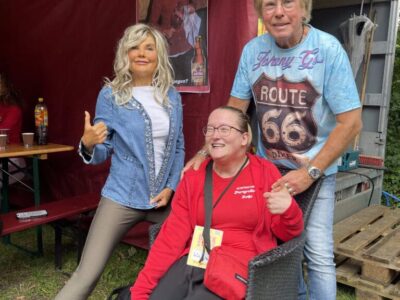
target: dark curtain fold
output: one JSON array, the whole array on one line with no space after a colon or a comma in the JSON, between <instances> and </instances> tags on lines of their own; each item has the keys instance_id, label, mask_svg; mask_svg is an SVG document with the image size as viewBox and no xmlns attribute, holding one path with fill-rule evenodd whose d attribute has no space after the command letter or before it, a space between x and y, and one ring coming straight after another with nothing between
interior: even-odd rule
<instances>
[{"instance_id":1,"label":"dark curtain fold","mask_svg":"<svg viewBox=\"0 0 400 300\"><path fill-rule=\"evenodd\" d=\"M105 77L112 77L112 67L116 43L125 28L134 22L136 13L135 0L64 0L60 1L40 0L31 1L17 0L1 0L0 5L0 34L2 41L0 48L0 71L7 73L25 101L23 128L30 131L34 129L33 109L38 97L43 97L49 109L49 142L73 145L77 145L83 131L84 110L88 110L93 117L97 95ZM225 104L228 98L242 48L247 41L256 34L256 19L251 0L209 0L209 71L211 92L207 94L182 94L184 109L184 128L186 151L186 159L191 158L203 143L201 127L205 125L209 113L213 108ZM89 192L99 191L108 173L108 163L98 166L85 166L74 150L73 152L48 155L49 159L41 163L42 193L54 198L59 198Z\"/></svg>"}]
</instances>

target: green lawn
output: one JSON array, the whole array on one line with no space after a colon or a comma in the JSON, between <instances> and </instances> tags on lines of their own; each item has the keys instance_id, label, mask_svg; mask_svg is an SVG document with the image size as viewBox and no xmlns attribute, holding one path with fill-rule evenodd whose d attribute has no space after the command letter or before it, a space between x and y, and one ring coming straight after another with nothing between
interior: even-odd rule
<instances>
[{"instance_id":1,"label":"green lawn","mask_svg":"<svg viewBox=\"0 0 400 300\"><path fill-rule=\"evenodd\" d=\"M53 229L49 226L43 226L44 238L44 257L33 257L27 253L18 249L13 246L0 242L0 299L15 300L38 300L53 299L57 292L69 277L62 272L72 273L76 266L76 251L71 239L63 237L64 252L63 255L63 272L54 270L54 234ZM146 257L146 251L122 244L120 244L108 264L95 290L89 299L94 300L101 299L105 299L113 288L130 283L135 279ZM35 237L34 230L28 230L23 232L17 233L12 235L12 242L31 249L35 246ZM339 286L338 295L337 299L344 300L354 300L355 298L353 289L343 286Z\"/></svg>"},{"instance_id":2,"label":"green lawn","mask_svg":"<svg viewBox=\"0 0 400 300\"><path fill-rule=\"evenodd\" d=\"M44 238L44 257L33 257L26 252L19 250L13 246L0 243L0 270L0 299L36 300L53 299L57 292L64 284L68 277L64 272L72 273L76 266L76 249L71 239L63 236L64 253L63 251L63 272L56 271L54 267L54 230L49 226L43 226ZM112 289L119 286L128 284L134 280L146 257L147 252L136 248L121 244L114 253L104 272L102 277L91 297L88 299L105 299ZM35 242L35 235L34 230L26 230L28 231L17 233L12 235L12 239L13 243L33 249Z\"/></svg>"}]
</instances>

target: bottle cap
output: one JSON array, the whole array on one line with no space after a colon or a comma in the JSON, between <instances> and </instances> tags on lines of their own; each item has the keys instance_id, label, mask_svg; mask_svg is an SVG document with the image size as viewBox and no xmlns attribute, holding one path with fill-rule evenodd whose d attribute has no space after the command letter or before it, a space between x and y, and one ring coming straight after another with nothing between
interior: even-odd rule
<instances>
[{"instance_id":1,"label":"bottle cap","mask_svg":"<svg viewBox=\"0 0 400 300\"><path fill-rule=\"evenodd\" d=\"M38 102L43 102L43 98L41 97L39 97L38 100Z\"/></svg>"}]
</instances>

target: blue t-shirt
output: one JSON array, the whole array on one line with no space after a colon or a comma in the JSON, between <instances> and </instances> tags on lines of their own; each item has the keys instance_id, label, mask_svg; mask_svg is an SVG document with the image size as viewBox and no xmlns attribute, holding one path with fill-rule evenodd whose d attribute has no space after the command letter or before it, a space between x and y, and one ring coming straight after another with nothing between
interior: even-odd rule
<instances>
[{"instance_id":1,"label":"blue t-shirt","mask_svg":"<svg viewBox=\"0 0 400 300\"><path fill-rule=\"evenodd\" d=\"M337 39L331 35L308 25L310 29L304 40L293 48L285 49L279 48L272 37L268 34L254 38L244 47L230 96L242 99L254 98L259 128L259 140L257 148L258 154L271 160L276 164L294 169L305 165L321 150L329 135L336 125L335 115L361 107L357 89L347 54ZM325 174L329 175L337 172L337 162L325 169Z\"/></svg>"}]
</instances>

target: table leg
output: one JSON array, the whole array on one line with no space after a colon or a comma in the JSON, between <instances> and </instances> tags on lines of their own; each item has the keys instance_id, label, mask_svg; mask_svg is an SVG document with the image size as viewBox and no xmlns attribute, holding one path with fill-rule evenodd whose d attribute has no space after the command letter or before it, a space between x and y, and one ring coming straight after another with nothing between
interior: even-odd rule
<instances>
[{"instance_id":1,"label":"table leg","mask_svg":"<svg viewBox=\"0 0 400 300\"><path fill-rule=\"evenodd\" d=\"M34 198L35 206L39 206L40 204L40 192L39 171L39 160L38 156L34 156L32 161L33 167L33 180L34 194ZM43 247L42 230L42 226L38 226L36 229L37 243L37 247L38 253L39 255L43 255Z\"/></svg>"},{"instance_id":2,"label":"table leg","mask_svg":"<svg viewBox=\"0 0 400 300\"><path fill-rule=\"evenodd\" d=\"M62 268L62 225L56 223L52 226L54 226L55 238L55 267L57 270L61 270Z\"/></svg>"},{"instance_id":3,"label":"table leg","mask_svg":"<svg viewBox=\"0 0 400 300\"><path fill-rule=\"evenodd\" d=\"M2 192L1 207L1 212L6 214L9 210L9 200L8 187L9 183L8 166L8 158L3 158L1 159L2 165L2 169L6 172L2 172ZM7 243L8 245L10 242L10 235L8 235L3 237L3 242Z\"/></svg>"},{"instance_id":4,"label":"table leg","mask_svg":"<svg viewBox=\"0 0 400 300\"><path fill-rule=\"evenodd\" d=\"M4 213L8 212L9 210L8 188L9 181L8 168L8 159L6 158L2 158L2 169L8 173L2 172L2 191L1 208L1 212Z\"/></svg>"}]
</instances>

